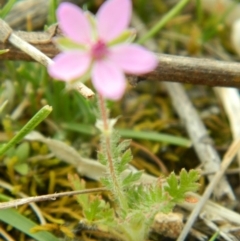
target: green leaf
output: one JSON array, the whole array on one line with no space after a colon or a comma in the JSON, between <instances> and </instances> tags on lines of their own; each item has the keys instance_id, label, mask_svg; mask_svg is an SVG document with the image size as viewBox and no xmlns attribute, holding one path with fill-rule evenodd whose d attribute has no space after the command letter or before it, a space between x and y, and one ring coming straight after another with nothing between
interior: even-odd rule
<instances>
[{"instance_id":1,"label":"green leaf","mask_svg":"<svg viewBox=\"0 0 240 241\"><path fill-rule=\"evenodd\" d=\"M100 198L102 197L96 196L94 200L91 200L91 203L89 203L89 208L86 210L84 210L84 214L86 219L91 223L93 222L96 223L102 223L106 224L109 222L112 224L114 220L114 212L112 208L110 208L110 205Z\"/></svg>"},{"instance_id":2,"label":"green leaf","mask_svg":"<svg viewBox=\"0 0 240 241\"><path fill-rule=\"evenodd\" d=\"M114 213L112 208L110 208L110 205L103 200L100 196L96 196L92 198L91 197L91 202L88 203L88 208L83 210L85 218L91 223L93 222L96 223L102 222L100 223L106 223L111 220L111 222L113 221L114 217Z\"/></svg>"},{"instance_id":3,"label":"green leaf","mask_svg":"<svg viewBox=\"0 0 240 241\"><path fill-rule=\"evenodd\" d=\"M32 221L16 211L17 210L11 209L3 209L1 210L0 211L0 220L5 223L19 230L27 235L31 237L35 240L40 241L58 241L59 239L57 238L52 234L46 231L42 231L35 233L31 233L31 229L38 225Z\"/></svg>"},{"instance_id":4,"label":"green leaf","mask_svg":"<svg viewBox=\"0 0 240 241\"><path fill-rule=\"evenodd\" d=\"M126 29L128 30L124 30L122 34L120 36L113 40L109 43L108 42L108 46L111 46L119 44L128 42L129 43L133 42L136 36L136 31L132 29Z\"/></svg>"},{"instance_id":5,"label":"green leaf","mask_svg":"<svg viewBox=\"0 0 240 241\"><path fill-rule=\"evenodd\" d=\"M168 184L171 188L172 189L173 189L177 190L178 188L178 181L177 177L173 171L167 178L166 180Z\"/></svg>"},{"instance_id":6,"label":"green leaf","mask_svg":"<svg viewBox=\"0 0 240 241\"><path fill-rule=\"evenodd\" d=\"M129 207L129 208L134 210L135 208L136 210L140 209L140 204L143 204L142 199L143 195L145 198L145 191L143 189L143 185L141 184L139 185L130 187L127 189L126 190L126 196L128 201ZM144 204L145 206L145 203Z\"/></svg>"},{"instance_id":7,"label":"green leaf","mask_svg":"<svg viewBox=\"0 0 240 241\"><path fill-rule=\"evenodd\" d=\"M132 159L132 153L130 149L129 149L125 151L121 158L121 160L117 168L118 173L122 173L127 167L127 165Z\"/></svg>"},{"instance_id":8,"label":"green leaf","mask_svg":"<svg viewBox=\"0 0 240 241\"><path fill-rule=\"evenodd\" d=\"M132 159L132 154L131 149L127 149L129 150L126 150L123 154L121 158L121 165L124 165L129 163Z\"/></svg>"},{"instance_id":9,"label":"green leaf","mask_svg":"<svg viewBox=\"0 0 240 241\"><path fill-rule=\"evenodd\" d=\"M110 190L112 189L112 184L111 180L107 177L104 177L100 178L100 181L103 185L104 186Z\"/></svg>"},{"instance_id":10,"label":"green leaf","mask_svg":"<svg viewBox=\"0 0 240 241\"><path fill-rule=\"evenodd\" d=\"M178 186L178 181L177 176L173 173L171 173L167 179L168 186L165 186L164 189L165 191L169 193L169 194L173 199L176 202L180 201L179 202L183 201L184 197L185 192L184 194L180 189L179 184Z\"/></svg>"},{"instance_id":11,"label":"green leaf","mask_svg":"<svg viewBox=\"0 0 240 241\"><path fill-rule=\"evenodd\" d=\"M119 143L117 147L117 151L120 153L126 150L130 145L132 140L126 140L128 139L124 140L120 143Z\"/></svg>"},{"instance_id":12,"label":"green leaf","mask_svg":"<svg viewBox=\"0 0 240 241\"><path fill-rule=\"evenodd\" d=\"M85 48L85 46L75 42L68 38L64 37L59 37L54 40L54 41L57 46L61 51L72 50L72 51L75 50L84 50Z\"/></svg>"},{"instance_id":13,"label":"green leaf","mask_svg":"<svg viewBox=\"0 0 240 241\"><path fill-rule=\"evenodd\" d=\"M103 200L98 196L94 196L90 194L83 194L79 195L76 195L77 199L83 210L84 216L88 221L88 222L92 223L94 221L105 218L106 213L108 208L109 209L110 209L109 205ZM85 188L85 182L82 178L81 181L77 175L69 175L69 180L74 190L84 190ZM104 214L101 213L104 212Z\"/></svg>"},{"instance_id":14,"label":"green leaf","mask_svg":"<svg viewBox=\"0 0 240 241\"><path fill-rule=\"evenodd\" d=\"M148 192L152 203L151 205L156 203L160 203L166 200L166 199L163 194L162 188L157 185L153 185L153 186L149 188L149 192Z\"/></svg>"},{"instance_id":15,"label":"green leaf","mask_svg":"<svg viewBox=\"0 0 240 241\"><path fill-rule=\"evenodd\" d=\"M78 179L80 178L76 175L68 175L68 179L74 191L75 190L82 190L86 189L85 181L82 179ZM78 202L82 207L84 209L88 208L89 204L89 195L87 194L81 194L76 196Z\"/></svg>"},{"instance_id":16,"label":"green leaf","mask_svg":"<svg viewBox=\"0 0 240 241\"><path fill-rule=\"evenodd\" d=\"M14 166L14 170L18 172L20 174L24 176L28 174L29 170L29 165L26 163L19 163L21 164L17 164Z\"/></svg>"},{"instance_id":17,"label":"green leaf","mask_svg":"<svg viewBox=\"0 0 240 241\"><path fill-rule=\"evenodd\" d=\"M197 182L197 181L199 178L199 171L195 170L191 170L189 173L185 171L187 170L182 169L180 173L179 181L174 173L171 173L167 179L166 179L168 186L165 186L164 189L172 197L174 202L180 202L184 199L186 192L192 191L196 191L198 189L199 185Z\"/></svg>"},{"instance_id":18,"label":"green leaf","mask_svg":"<svg viewBox=\"0 0 240 241\"><path fill-rule=\"evenodd\" d=\"M107 165L108 161L107 157L106 156L106 155L101 152L99 152L97 153L98 159L98 160L101 164L106 165Z\"/></svg>"},{"instance_id":19,"label":"green leaf","mask_svg":"<svg viewBox=\"0 0 240 241\"><path fill-rule=\"evenodd\" d=\"M142 174L142 171L137 171L139 172L133 173L131 172L130 174L123 179L122 185L125 187L129 186L130 185L134 182L138 181L140 178Z\"/></svg>"},{"instance_id":20,"label":"green leaf","mask_svg":"<svg viewBox=\"0 0 240 241\"><path fill-rule=\"evenodd\" d=\"M84 214L86 218L89 222L91 222L95 220L98 213L101 212L100 203L100 202L99 198L94 199L96 200L91 201L91 203L89 203L89 205L88 209L84 210L83 209L84 213Z\"/></svg>"},{"instance_id":21,"label":"green leaf","mask_svg":"<svg viewBox=\"0 0 240 241\"><path fill-rule=\"evenodd\" d=\"M18 158L18 163L22 163L26 162L28 157L29 157L30 151L30 146L28 142L24 142L22 143L16 148L15 153L15 154Z\"/></svg>"},{"instance_id":22,"label":"green leaf","mask_svg":"<svg viewBox=\"0 0 240 241\"><path fill-rule=\"evenodd\" d=\"M196 183L199 178L199 171L195 170L190 170L188 174L185 169L182 169L180 173L180 181L181 189L183 192L196 191L198 189L199 185L200 184Z\"/></svg>"}]
</instances>

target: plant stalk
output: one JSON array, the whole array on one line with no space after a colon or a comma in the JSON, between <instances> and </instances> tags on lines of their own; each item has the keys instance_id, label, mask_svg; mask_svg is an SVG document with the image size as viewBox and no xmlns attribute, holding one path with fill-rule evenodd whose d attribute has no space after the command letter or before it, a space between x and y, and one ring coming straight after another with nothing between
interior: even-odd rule
<instances>
[{"instance_id":1,"label":"plant stalk","mask_svg":"<svg viewBox=\"0 0 240 241\"><path fill-rule=\"evenodd\" d=\"M111 180L112 178L114 196L118 201L121 209L123 210L127 210L128 205L127 204L126 198L124 196L124 192L119 182L119 177L117 177L114 165L114 161L111 148L111 137L112 135L110 127L108 121L108 117L107 110L103 96L99 93L99 108L101 116L103 123L103 128L102 137L106 146L105 147L105 153L107 157L108 161L108 165L110 176Z\"/></svg>"}]
</instances>

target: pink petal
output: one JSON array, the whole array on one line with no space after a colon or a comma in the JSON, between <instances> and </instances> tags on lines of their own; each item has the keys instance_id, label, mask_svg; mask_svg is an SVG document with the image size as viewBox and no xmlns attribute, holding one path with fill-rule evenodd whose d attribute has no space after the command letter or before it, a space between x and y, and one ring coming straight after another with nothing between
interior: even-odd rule
<instances>
[{"instance_id":1,"label":"pink petal","mask_svg":"<svg viewBox=\"0 0 240 241\"><path fill-rule=\"evenodd\" d=\"M91 28L89 23L83 11L75 5L70 3L65 2L60 4L57 10L57 18L61 29L65 35L76 42L81 43L85 43L85 44L89 42L91 35Z\"/></svg>"},{"instance_id":2,"label":"pink petal","mask_svg":"<svg viewBox=\"0 0 240 241\"><path fill-rule=\"evenodd\" d=\"M132 11L132 7L131 2L130 0L108 0L103 3L103 4L98 11L96 16L97 18L97 25L99 36L102 40L109 41L114 39L120 35L128 26L129 25Z\"/></svg>"},{"instance_id":3,"label":"pink petal","mask_svg":"<svg viewBox=\"0 0 240 241\"><path fill-rule=\"evenodd\" d=\"M130 44L126 45L120 45L110 48L109 59L112 61L124 71L124 72L134 74L143 74L149 72L153 70L157 67L158 61L158 60L155 54L149 51L143 47L139 45L133 44Z\"/></svg>"},{"instance_id":4,"label":"pink petal","mask_svg":"<svg viewBox=\"0 0 240 241\"><path fill-rule=\"evenodd\" d=\"M73 52L67 52L61 53L58 55L53 59L54 63L49 65L48 68L48 73L54 78L66 81L69 81L77 78L82 76L87 70L90 66L91 60L90 56L86 53L84 53L75 51Z\"/></svg>"},{"instance_id":5,"label":"pink petal","mask_svg":"<svg viewBox=\"0 0 240 241\"><path fill-rule=\"evenodd\" d=\"M125 77L122 71L113 64L111 62L102 60L100 61L96 61L93 67L92 74L92 81L94 86L98 92L106 98L108 99L117 100L121 98L124 93L126 84Z\"/></svg>"}]
</instances>

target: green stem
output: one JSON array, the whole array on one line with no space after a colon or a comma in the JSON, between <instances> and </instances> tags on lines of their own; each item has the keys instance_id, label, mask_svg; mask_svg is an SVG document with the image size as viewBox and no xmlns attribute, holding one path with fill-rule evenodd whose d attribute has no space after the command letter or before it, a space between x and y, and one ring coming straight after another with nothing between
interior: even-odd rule
<instances>
[{"instance_id":1,"label":"green stem","mask_svg":"<svg viewBox=\"0 0 240 241\"><path fill-rule=\"evenodd\" d=\"M123 210L127 210L128 205L127 204L125 196L124 198L124 193L118 180L114 166L114 162L111 147L111 130L109 129L108 118L107 110L103 96L99 94L99 107L101 116L103 123L103 128L102 137L104 138L104 142L106 146L105 148L106 154L108 161L109 172L112 180L113 185L113 189L115 198L119 201L120 208Z\"/></svg>"},{"instance_id":2,"label":"green stem","mask_svg":"<svg viewBox=\"0 0 240 241\"><path fill-rule=\"evenodd\" d=\"M3 145L0 149L0 156L2 155L13 146L23 139L25 135L26 135L31 131L41 122L51 113L53 107L46 105L31 118L30 120L9 142Z\"/></svg>"},{"instance_id":3,"label":"green stem","mask_svg":"<svg viewBox=\"0 0 240 241\"><path fill-rule=\"evenodd\" d=\"M190 0L182 0L177 4L165 15L160 19L158 23L151 28L146 35L145 35L137 41L140 44L142 44L147 40L152 37L160 31L166 24L170 20L179 13L182 9L189 1Z\"/></svg>"}]
</instances>

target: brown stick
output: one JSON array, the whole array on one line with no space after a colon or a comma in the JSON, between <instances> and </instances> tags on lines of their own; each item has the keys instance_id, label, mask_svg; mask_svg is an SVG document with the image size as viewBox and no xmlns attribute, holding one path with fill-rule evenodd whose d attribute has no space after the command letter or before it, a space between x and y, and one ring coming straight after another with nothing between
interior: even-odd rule
<instances>
[{"instance_id":1,"label":"brown stick","mask_svg":"<svg viewBox=\"0 0 240 241\"><path fill-rule=\"evenodd\" d=\"M130 83L134 85L143 80L147 80L164 81L186 83L198 85L217 86L236 87L240 87L240 64L236 63L197 58L183 57L171 55L159 54L158 56L159 60L159 64L155 71L154 71L142 76L129 76ZM56 36L55 32L52 30L45 32L27 32L19 31L14 33L37 48L49 57L52 58L60 52L52 42L52 38ZM0 60L15 60L34 61L31 57L14 47L8 42L6 43L0 43L0 49L9 49L8 53L0 55Z\"/></svg>"},{"instance_id":2,"label":"brown stick","mask_svg":"<svg viewBox=\"0 0 240 241\"><path fill-rule=\"evenodd\" d=\"M151 80L186 83L198 85L217 86L236 87L240 87L240 64L236 63L206 59L185 57L169 55L159 54L159 64L155 71L154 71L142 76L130 76L130 83L135 84L143 80Z\"/></svg>"}]
</instances>

